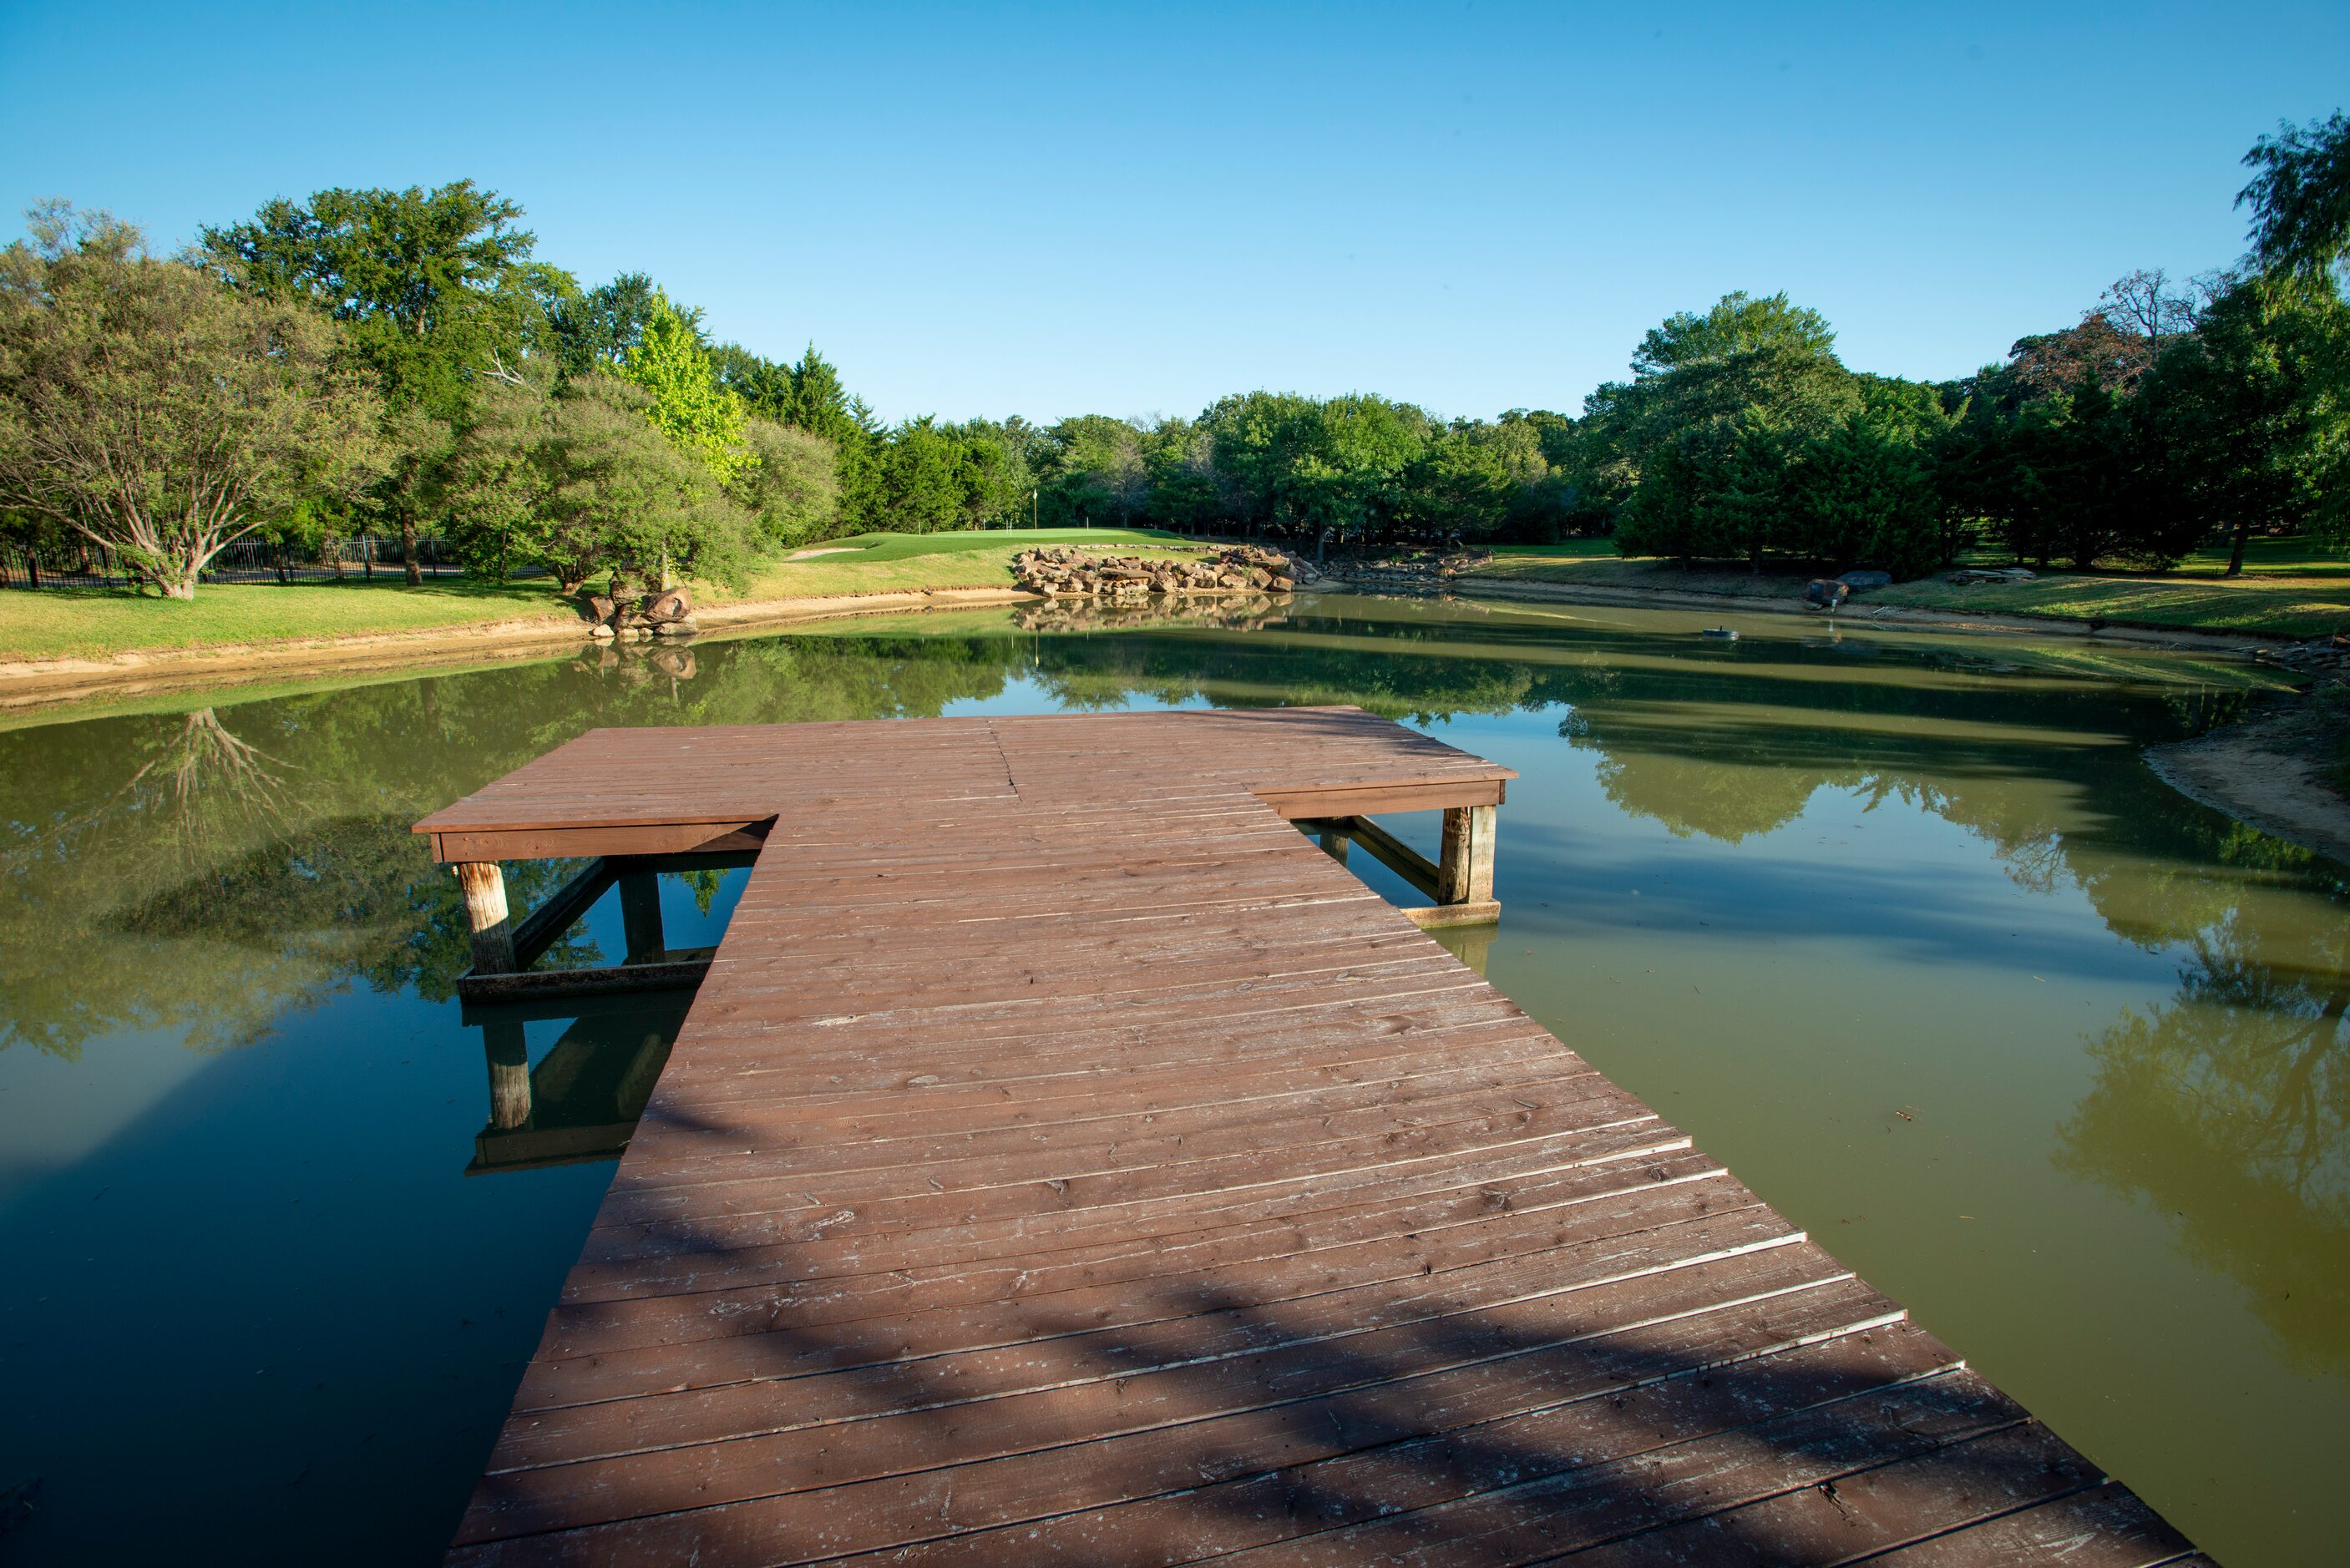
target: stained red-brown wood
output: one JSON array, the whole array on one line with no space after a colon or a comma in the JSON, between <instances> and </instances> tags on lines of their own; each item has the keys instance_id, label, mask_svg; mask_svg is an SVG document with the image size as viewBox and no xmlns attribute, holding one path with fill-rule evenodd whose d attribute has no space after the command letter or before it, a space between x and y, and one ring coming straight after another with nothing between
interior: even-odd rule
<instances>
[{"instance_id":1,"label":"stained red-brown wood","mask_svg":"<svg viewBox=\"0 0 2350 1568\"><path fill-rule=\"evenodd\" d=\"M452 1563L1182 1563L1221 1556L1296 1563L1827 1562L1895 1550L1930 1563L2165 1562L2190 1546L1631 1096L1607 1082L1283 820L1496 804L1511 772L1351 709L592 732L419 825L447 855L764 833L756 865L459 1528Z\"/></svg>"}]
</instances>

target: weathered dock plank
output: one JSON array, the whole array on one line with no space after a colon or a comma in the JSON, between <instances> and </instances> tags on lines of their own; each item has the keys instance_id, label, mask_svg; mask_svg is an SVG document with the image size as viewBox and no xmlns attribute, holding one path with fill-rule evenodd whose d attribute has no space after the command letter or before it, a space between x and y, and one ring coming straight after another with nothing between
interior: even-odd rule
<instances>
[{"instance_id":1,"label":"weathered dock plank","mask_svg":"<svg viewBox=\"0 0 2350 1568\"><path fill-rule=\"evenodd\" d=\"M1589 1067L1284 821L1498 805L1510 772L1350 709L593 732L419 825L445 859L658 852L721 836L758 845L753 874L531 1365L451 1552L452 1563L1050 1563L1671 1562L2165 1563L2190 1545L1630 1096ZM1491 817L1460 816L1449 838L1491 845ZM1456 862L1451 886L1489 898L1490 879Z\"/></svg>"}]
</instances>

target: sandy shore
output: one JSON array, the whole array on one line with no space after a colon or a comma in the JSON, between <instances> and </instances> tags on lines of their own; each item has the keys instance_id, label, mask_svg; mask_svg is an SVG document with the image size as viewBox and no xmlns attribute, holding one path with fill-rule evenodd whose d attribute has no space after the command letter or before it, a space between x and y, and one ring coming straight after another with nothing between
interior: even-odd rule
<instances>
[{"instance_id":1,"label":"sandy shore","mask_svg":"<svg viewBox=\"0 0 2350 1568\"><path fill-rule=\"evenodd\" d=\"M2180 743L2147 748L2147 761L2158 776L2188 796L2272 836L2350 865L2350 804L2323 778L2323 764L2334 744L2330 732L2298 704Z\"/></svg>"}]
</instances>

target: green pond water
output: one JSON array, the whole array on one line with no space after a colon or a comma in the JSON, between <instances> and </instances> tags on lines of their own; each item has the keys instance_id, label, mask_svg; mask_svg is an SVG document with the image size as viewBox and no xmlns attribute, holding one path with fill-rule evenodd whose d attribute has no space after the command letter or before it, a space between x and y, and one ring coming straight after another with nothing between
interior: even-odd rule
<instances>
[{"instance_id":1,"label":"green pond water","mask_svg":"<svg viewBox=\"0 0 2350 1568\"><path fill-rule=\"evenodd\" d=\"M19 716L0 739L0 1489L38 1482L0 1558L21 1563L432 1562L452 1530L683 1008L673 997L525 1023L536 1109L517 1134L488 1129L488 1033L452 996L466 951L454 880L432 867L409 823L589 727L1355 701L1520 770L1500 819L1500 926L1444 940L1575 1050L1648 1100L1835 1253L2232 1566L2341 1562L2350 1531L2350 873L2185 800L2147 769L2140 747L2203 730L2249 700L2253 671L2178 655L1907 634L1760 617L1722 643L1678 613L1328 598L1241 621L1060 627L1010 611L832 626L681 649L598 651L464 671L210 691ZM668 945L716 941L743 874L664 877ZM623 941L615 895L567 936L559 962L613 961ZM509 867L525 902L567 868ZM1354 866L1390 897L1410 896L1360 852ZM1432 817L1390 825L1432 848Z\"/></svg>"}]
</instances>

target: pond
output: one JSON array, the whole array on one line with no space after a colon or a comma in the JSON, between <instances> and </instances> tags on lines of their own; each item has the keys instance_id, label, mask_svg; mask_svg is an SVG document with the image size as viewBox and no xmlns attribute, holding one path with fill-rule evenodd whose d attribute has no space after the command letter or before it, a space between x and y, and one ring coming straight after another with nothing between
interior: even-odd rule
<instances>
[{"instance_id":1,"label":"pond","mask_svg":"<svg viewBox=\"0 0 2350 1568\"><path fill-rule=\"evenodd\" d=\"M1187 621L971 611L427 673L190 693L18 716L0 738L0 1490L37 1481L31 1512L0 1542L28 1564L165 1560L428 1563L447 1539L682 1012L677 997L534 1016L522 1026L534 1104L520 1127L494 1126L488 1093L497 1033L452 998L466 947L454 880L429 865L411 822L589 727L1354 701L1521 770L1500 817L1500 925L1444 939L1573 1048L1653 1106L1930 1329L2234 1568L2334 1560L2350 1523L2338 1470L2350 1431L2350 873L2185 800L2147 771L2138 748L2206 729L2248 700L2256 672L2189 656L1753 618L1728 642L1680 612L1328 597ZM742 875L717 869L662 878L666 940L680 949L717 941ZM625 940L610 895L562 943L563 962L610 961ZM525 903L564 869L509 867ZM1365 878L1401 901L1412 895L1359 854ZM1398 832L1430 848L1433 821L1399 817Z\"/></svg>"}]
</instances>

